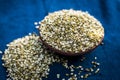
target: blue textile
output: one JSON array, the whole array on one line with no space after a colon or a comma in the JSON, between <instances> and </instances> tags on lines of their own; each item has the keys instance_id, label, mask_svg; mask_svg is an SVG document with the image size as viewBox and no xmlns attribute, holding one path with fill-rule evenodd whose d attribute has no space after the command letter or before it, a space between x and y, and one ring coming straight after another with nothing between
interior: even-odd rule
<instances>
[{"instance_id":1,"label":"blue textile","mask_svg":"<svg viewBox=\"0 0 120 80\"><path fill-rule=\"evenodd\" d=\"M98 61L101 63L100 67L101 71L100 72L101 74L91 76L87 79L85 80L120 80L120 0L0 0L0 50L4 51L7 48L6 45L7 44L15 39L22 37L26 35L31 32L38 32L35 28L34 23L35 21L39 21L43 19L49 12L52 12L63 9L73 9L78 10L87 11L96 18L102 23L105 30L105 32L104 45L102 46L97 47L94 51L90 52L92 53L87 55L86 54L87 58L84 62L80 63L76 61L73 63L76 64L82 65L86 67L90 66L86 63L89 63L91 59L95 57L93 56L97 56L98 57ZM52 66L51 65L51 69L50 74L47 80L58 80L55 75L56 73L60 73L62 77L65 77L64 73L68 72L67 70L63 68L60 64L56 64ZM2 63L1 58L3 54L0 54L0 80L6 80L6 76L7 74L5 69L2 65Z\"/></svg>"}]
</instances>

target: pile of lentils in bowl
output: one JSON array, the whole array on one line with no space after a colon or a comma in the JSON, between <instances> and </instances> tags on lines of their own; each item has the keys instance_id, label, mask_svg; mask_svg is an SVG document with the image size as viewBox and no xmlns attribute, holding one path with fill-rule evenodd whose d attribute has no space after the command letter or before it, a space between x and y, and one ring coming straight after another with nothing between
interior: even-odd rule
<instances>
[{"instance_id":1,"label":"pile of lentils in bowl","mask_svg":"<svg viewBox=\"0 0 120 80\"><path fill-rule=\"evenodd\" d=\"M75 53L82 53L93 49L101 43L104 36L104 29L99 21L89 14L90 13L80 11L76 11L71 9L72 10L63 10L57 11L53 13L51 13L42 20L39 27L38 28L40 31L40 35L43 41L48 45L57 50L68 53L68 54Z\"/></svg>"}]
</instances>

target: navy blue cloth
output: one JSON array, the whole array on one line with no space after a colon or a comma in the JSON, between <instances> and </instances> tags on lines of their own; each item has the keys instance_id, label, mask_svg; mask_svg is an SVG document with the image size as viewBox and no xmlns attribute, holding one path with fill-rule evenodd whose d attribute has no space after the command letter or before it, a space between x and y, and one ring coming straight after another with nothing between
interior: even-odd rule
<instances>
[{"instance_id":1,"label":"navy blue cloth","mask_svg":"<svg viewBox=\"0 0 120 80\"><path fill-rule=\"evenodd\" d=\"M88 63L96 56L98 57L98 61L101 63L100 68L101 69L100 72L101 74L91 76L87 79L85 80L120 80L120 0L0 0L0 50L4 51L7 48L6 45L7 44L15 39L22 37L26 35L31 32L38 32L35 28L34 23L35 21L39 21L43 19L49 12L52 12L63 9L71 9L78 10L87 11L96 18L102 23L105 30L105 32L104 45L102 46L97 47L94 51L91 52L91 54L86 55L87 59L84 62L80 63L77 61L74 62L74 64L79 65L77 64L82 65L86 67L90 67ZM65 77L64 73L69 72L59 64L55 64L51 66L51 69L50 74L46 80L58 80L56 77L56 73L59 73L63 76L61 77ZM0 80L6 80L6 74L7 76L6 69L2 66L2 62L1 58L3 54L0 54Z\"/></svg>"}]
</instances>

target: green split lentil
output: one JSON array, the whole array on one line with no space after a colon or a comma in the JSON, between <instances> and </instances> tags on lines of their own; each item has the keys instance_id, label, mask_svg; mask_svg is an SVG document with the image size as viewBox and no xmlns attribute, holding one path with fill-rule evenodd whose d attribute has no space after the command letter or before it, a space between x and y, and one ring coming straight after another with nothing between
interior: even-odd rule
<instances>
[{"instance_id":1,"label":"green split lentil","mask_svg":"<svg viewBox=\"0 0 120 80\"><path fill-rule=\"evenodd\" d=\"M48 44L52 46L53 48L64 51L65 52L71 52L75 53L84 52L87 50L93 49L96 46L100 43L104 35L104 29L99 21L92 16L88 13L87 12L77 11L71 9L69 10L63 10L57 11L53 13L51 13L42 20L39 27L39 29L37 25L37 28L40 30L40 34L44 41Z\"/></svg>"},{"instance_id":2,"label":"green split lentil","mask_svg":"<svg viewBox=\"0 0 120 80\"><path fill-rule=\"evenodd\" d=\"M2 54L2 51L0 51L0 54Z\"/></svg>"},{"instance_id":3,"label":"green split lentil","mask_svg":"<svg viewBox=\"0 0 120 80\"><path fill-rule=\"evenodd\" d=\"M60 78L60 74L57 74L57 78Z\"/></svg>"}]
</instances>

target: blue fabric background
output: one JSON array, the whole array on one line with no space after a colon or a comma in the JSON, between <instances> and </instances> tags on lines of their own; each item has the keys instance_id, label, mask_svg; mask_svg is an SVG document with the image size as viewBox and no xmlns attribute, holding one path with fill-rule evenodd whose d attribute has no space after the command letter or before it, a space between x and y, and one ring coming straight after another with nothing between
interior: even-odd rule
<instances>
[{"instance_id":1,"label":"blue fabric background","mask_svg":"<svg viewBox=\"0 0 120 80\"><path fill-rule=\"evenodd\" d=\"M7 44L17 38L22 37L26 35L31 32L38 32L35 28L34 23L35 21L39 21L43 19L49 12L52 12L63 9L72 9L70 8L77 10L87 11L96 18L103 24L105 31L104 45L102 46L97 47L91 54L86 55L87 57L87 59L83 62L82 63L74 62L74 64L80 64L84 66L89 66L88 64L93 56L97 56L98 57L98 61L102 64L100 66L101 72L100 70L101 75L95 75L88 78L87 80L120 80L120 0L0 0L0 50L4 51L6 47L6 43ZM68 71L61 66L62 65L56 64L51 67L51 69L49 78L46 80L57 80L55 73L61 73L62 76L65 77L63 74L64 74ZM0 80L6 80L6 76L7 74L4 67L2 67L2 63L1 58L0 61ZM0 54L0 58L2 57L2 54Z\"/></svg>"}]
</instances>

